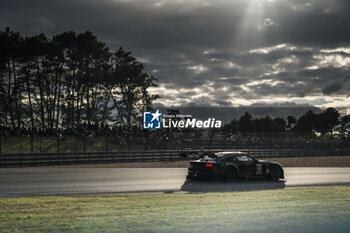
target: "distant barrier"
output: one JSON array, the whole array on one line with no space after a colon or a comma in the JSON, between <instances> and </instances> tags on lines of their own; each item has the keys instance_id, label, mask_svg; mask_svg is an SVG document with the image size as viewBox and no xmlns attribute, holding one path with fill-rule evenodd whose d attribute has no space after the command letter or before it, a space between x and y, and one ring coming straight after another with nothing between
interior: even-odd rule
<instances>
[{"instance_id":1,"label":"distant barrier","mask_svg":"<svg viewBox=\"0 0 350 233\"><path fill-rule=\"evenodd\" d=\"M153 134L141 136L124 135L124 136L56 136L0 136L0 154L47 153L58 153L63 152L67 153L124 151L147 150L191 150L200 149L207 150L220 148L221 149L243 149L247 148L258 149L328 149L345 148L350 147L350 144L338 139L315 137L297 133L287 134L274 133L267 135L242 135L228 138L222 137L209 138L202 136L165 135Z\"/></svg>"},{"instance_id":2,"label":"distant barrier","mask_svg":"<svg viewBox=\"0 0 350 233\"><path fill-rule=\"evenodd\" d=\"M63 153L50 153L16 154L0 154L0 167L27 166L52 165L73 164L100 163L111 163L116 162L120 163L125 162L138 162L161 161L172 161L198 158L201 153L209 152L228 151L238 151L237 149L215 149L211 150L145 150L129 151L107 152ZM324 149L244 149L240 149L240 151L248 153L258 158L271 157L291 157L314 156L325 156L348 155L346 150Z\"/></svg>"}]
</instances>

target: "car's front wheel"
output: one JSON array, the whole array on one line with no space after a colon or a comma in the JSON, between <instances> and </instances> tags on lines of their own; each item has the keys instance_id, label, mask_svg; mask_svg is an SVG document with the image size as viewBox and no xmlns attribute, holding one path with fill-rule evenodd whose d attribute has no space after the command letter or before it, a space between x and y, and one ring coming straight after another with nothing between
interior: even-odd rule
<instances>
[{"instance_id":1,"label":"car's front wheel","mask_svg":"<svg viewBox=\"0 0 350 233\"><path fill-rule=\"evenodd\" d=\"M276 166L275 166L273 167L272 167L271 171L270 175L271 173L271 179L275 180L275 181L279 180L282 176L282 171L280 167Z\"/></svg>"},{"instance_id":2,"label":"car's front wheel","mask_svg":"<svg viewBox=\"0 0 350 233\"><path fill-rule=\"evenodd\" d=\"M224 176L226 180L232 181L236 180L237 176L236 172L234 168L230 167L231 168L227 168L225 171Z\"/></svg>"}]
</instances>

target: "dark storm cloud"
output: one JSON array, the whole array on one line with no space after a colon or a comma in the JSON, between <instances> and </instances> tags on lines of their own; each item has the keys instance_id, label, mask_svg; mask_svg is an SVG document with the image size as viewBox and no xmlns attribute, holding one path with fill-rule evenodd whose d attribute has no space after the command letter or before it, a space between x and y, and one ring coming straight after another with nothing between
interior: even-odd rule
<instances>
[{"instance_id":1,"label":"dark storm cloud","mask_svg":"<svg viewBox=\"0 0 350 233\"><path fill-rule=\"evenodd\" d=\"M323 93L326 94L332 94L340 90L342 87L340 83L336 82L337 83L332 83L328 85L323 88Z\"/></svg>"},{"instance_id":2,"label":"dark storm cloud","mask_svg":"<svg viewBox=\"0 0 350 233\"><path fill-rule=\"evenodd\" d=\"M336 96L350 93L350 79L347 75L350 64L349 51L324 51L325 49L350 48L350 26L350 2L345 0L328 1L324 0L281 0L271 1L239 0L233 1L225 0L211 1L207 0L177 1L150 0L146 1L136 0L82 0L40 1L13 0L0 2L0 27L10 26L14 29L28 35L44 32L50 35L69 30L80 31L91 30L113 50L121 46L130 51L143 62L147 68L160 82L161 88L176 90L169 97L163 89L163 99L172 101L205 102L223 105L234 103L234 98L255 99L270 97Z\"/></svg>"}]
</instances>

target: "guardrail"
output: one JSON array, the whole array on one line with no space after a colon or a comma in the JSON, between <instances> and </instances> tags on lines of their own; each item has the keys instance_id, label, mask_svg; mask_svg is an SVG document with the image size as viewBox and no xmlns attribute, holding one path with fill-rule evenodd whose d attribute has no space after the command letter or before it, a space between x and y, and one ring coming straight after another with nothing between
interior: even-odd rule
<instances>
[{"instance_id":1,"label":"guardrail","mask_svg":"<svg viewBox=\"0 0 350 233\"><path fill-rule=\"evenodd\" d=\"M167 161L184 160L185 158L181 156L185 154L187 159L197 159L200 153L224 151L238 151L235 149L213 149L211 150L147 150L108 152L69 153L48 153L26 154L0 154L0 167L23 166L51 165L70 164L100 163L121 162L136 162L159 161ZM346 155L345 151L332 149L328 150L322 149L318 150L312 149L240 149L239 151L248 153L258 158L271 157L286 157L309 156L319 156Z\"/></svg>"}]
</instances>

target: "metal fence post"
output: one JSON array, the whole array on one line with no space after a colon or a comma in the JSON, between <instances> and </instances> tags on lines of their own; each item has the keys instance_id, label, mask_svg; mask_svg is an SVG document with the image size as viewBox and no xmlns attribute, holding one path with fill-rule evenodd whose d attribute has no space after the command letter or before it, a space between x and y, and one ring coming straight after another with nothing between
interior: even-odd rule
<instances>
[{"instance_id":1,"label":"metal fence post","mask_svg":"<svg viewBox=\"0 0 350 233\"><path fill-rule=\"evenodd\" d=\"M31 152L32 154L34 149L33 146L34 148L34 144L33 140L34 140L33 136L33 132L32 131L30 136L31 144Z\"/></svg>"},{"instance_id":2,"label":"metal fence post","mask_svg":"<svg viewBox=\"0 0 350 233\"><path fill-rule=\"evenodd\" d=\"M75 152L78 152L78 145L79 139L78 141L78 136L76 136L74 137L75 141Z\"/></svg>"},{"instance_id":3,"label":"metal fence post","mask_svg":"<svg viewBox=\"0 0 350 233\"><path fill-rule=\"evenodd\" d=\"M60 144L59 135L57 135L57 152L60 152Z\"/></svg>"},{"instance_id":4,"label":"metal fence post","mask_svg":"<svg viewBox=\"0 0 350 233\"><path fill-rule=\"evenodd\" d=\"M83 139L83 152L86 152L86 137L84 134Z\"/></svg>"},{"instance_id":5,"label":"metal fence post","mask_svg":"<svg viewBox=\"0 0 350 233\"><path fill-rule=\"evenodd\" d=\"M43 137L39 136L39 150L41 154L42 152L42 138Z\"/></svg>"},{"instance_id":6,"label":"metal fence post","mask_svg":"<svg viewBox=\"0 0 350 233\"><path fill-rule=\"evenodd\" d=\"M20 152L19 152L21 155L22 151L22 137L21 136L19 137L20 141L19 139L20 145Z\"/></svg>"},{"instance_id":7,"label":"metal fence post","mask_svg":"<svg viewBox=\"0 0 350 233\"><path fill-rule=\"evenodd\" d=\"M127 140L128 147L128 151L130 151L130 135L128 135Z\"/></svg>"}]
</instances>

